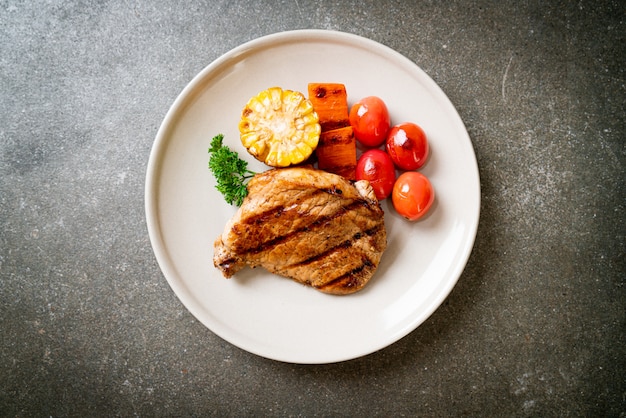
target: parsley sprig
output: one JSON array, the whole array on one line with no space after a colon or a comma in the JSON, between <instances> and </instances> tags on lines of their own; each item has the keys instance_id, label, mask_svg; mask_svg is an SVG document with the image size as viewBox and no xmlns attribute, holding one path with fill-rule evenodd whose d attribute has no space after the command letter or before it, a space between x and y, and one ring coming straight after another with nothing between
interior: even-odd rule
<instances>
[{"instance_id":1,"label":"parsley sprig","mask_svg":"<svg viewBox=\"0 0 626 418\"><path fill-rule=\"evenodd\" d=\"M248 193L246 185L248 180L256 174L256 173L248 169L248 162L239 158L238 152L233 151L223 144L223 134L219 134L212 138L210 147L208 151L210 155L208 165L217 181L216 188L223 196L227 203L240 206Z\"/></svg>"}]
</instances>

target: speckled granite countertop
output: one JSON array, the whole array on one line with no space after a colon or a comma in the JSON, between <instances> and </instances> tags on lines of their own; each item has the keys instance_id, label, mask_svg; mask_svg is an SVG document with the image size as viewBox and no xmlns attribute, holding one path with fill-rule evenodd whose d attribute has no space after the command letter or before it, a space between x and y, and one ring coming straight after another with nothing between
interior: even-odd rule
<instances>
[{"instance_id":1,"label":"speckled granite countertop","mask_svg":"<svg viewBox=\"0 0 626 418\"><path fill-rule=\"evenodd\" d=\"M625 166L626 162L626 10L620 1L523 2L285 1L148 2L20 1L0 1L0 327L0 416L624 416L626 412ZM201 69L234 46L266 34L301 28L331 29L357 34L387 45L414 61L439 84L458 110L471 137L480 169L482 201L479 229L472 255L456 287L441 307L419 328L391 346L361 358L336 364L308 366L275 362L241 350L211 333L186 310L166 282L150 246L144 212L144 183L149 154L159 125L176 96Z\"/></svg>"}]
</instances>

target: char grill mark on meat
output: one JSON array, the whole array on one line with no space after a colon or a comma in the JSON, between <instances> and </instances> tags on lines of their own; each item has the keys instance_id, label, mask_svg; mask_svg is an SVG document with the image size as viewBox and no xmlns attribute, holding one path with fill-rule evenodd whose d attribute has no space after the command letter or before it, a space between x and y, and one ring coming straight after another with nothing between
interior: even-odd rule
<instances>
[{"instance_id":1,"label":"char grill mark on meat","mask_svg":"<svg viewBox=\"0 0 626 418\"><path fill-rule=\"evenodd\" d=\"M302 234L315 233L317 229L323 227L328 224L333 220L342 216L355 207L361 205L361 202L352 202L346 207L342 207L335 213L317 219L309 224L292 231L284 235L275 237L265 242L261 243L255 248L250 248L249 253L258 253L270 250L274 247L281 244L289 245L290 241L300 240ZM248 222L248 223L258 225L258 221ZM275 216L280 217L281 210L279 210ZM267 222L267 217L263 215L263 217ZM306 214L302 214L302 216L306 216Z\"/></svg>"},{"instance_id":2,"label":"char grill mark on meat","mask_svg":"<svg viewBox=\"0 0 626 418\"><path fill-rule=\"evenodd\" d=\"M339 244L335 247L330 248L324 252L315 255L299 263L299 266L304 266L318 260L322 259L327 256L333 251L343 248L347 249L352 247L355 241L361 238L363 234L359 232L355 234L352 238L343 242ZM370 236L380 231L381 227L382 226L378 225L377 226L365 232L366 235ZM367 259L363 262L370 262Z\"/></svg>"},{"instance_id":3,"label":"char grill mark on meat","mask_svg":"<svg viewBox=\"0 0 626 418\"><path fill-rule=\"evenodd\" d=\"M338 176L305 168L278 169L264 173L251 181L249 188L250 194L235 217L230 221L221 237L216 240L214 263L227 278L247 264L251 267L262 266L270 272L285 276L314 287L323 292L345 294L360 290L375 272L386 245L386 235L382 210L371 192L366 193Z\"/></svg>"}]
</instances>

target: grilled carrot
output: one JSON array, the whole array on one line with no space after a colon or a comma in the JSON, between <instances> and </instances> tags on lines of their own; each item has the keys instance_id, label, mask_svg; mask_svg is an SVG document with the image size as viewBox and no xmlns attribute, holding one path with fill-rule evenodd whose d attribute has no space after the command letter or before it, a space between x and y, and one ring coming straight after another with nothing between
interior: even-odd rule
<instances>
[{"instance_id":1,"label":"grilled carrot","mask_svg":"<svg viewBox=\"0 0 626 418\"><path fill-rule=\"evenodd\" d=\"M351 125L341 128L332 130L321 133L316 152L318 160L318 168L332 173L340 175L349 180L356 180L356 144Z\"/></svg>"},{"instance_id":2,"label":"grilled carrot","mask_svg":"<svg viewBox=\"0 0 626 418\"><path fill-rule=\"evenodd\" d=\"M338 174L350 180L355 180L356 170L356 143L352 128L349 122L349 112L345 85L338 83L309 83L308 88L309 98L318 117L321 128L320 138L315 152L318 162L318 168L333 173Z\"/></svg>"},{"instance_id":3,"label":"grilled carrot","mask_svg":"<svg viewBox=\"0 0 626 418\"><path fill-rule=\"evenodd\" d=\"M309 99L313 105L313 107L318 115L322 131L326 131L349 126L349 112L345 85L337 83L309 83L308 88Z\"/></svg>"}]
</instances>

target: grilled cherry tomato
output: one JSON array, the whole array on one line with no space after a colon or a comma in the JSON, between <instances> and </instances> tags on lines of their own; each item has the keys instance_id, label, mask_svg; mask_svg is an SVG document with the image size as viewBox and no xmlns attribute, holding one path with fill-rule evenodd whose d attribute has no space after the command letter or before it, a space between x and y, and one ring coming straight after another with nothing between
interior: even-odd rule
<instances>
[{"instance_id":1,"label":"grilled cherry tomato","mask_svg":"<svg viewBox=\"0 0 626 418\"><path fill-rule=\"evenodd\" d=\"M426 161L429 151L429 146L426 135L420 126L414 123L407 122L395 126L390 129L386 144L387 151L398 168L409 171L419 169Z\"/></svg>"},{"instance_id":2,"label":"grilled cherry tomato","mask_svg":"<svg viewBox=\"0 0 626 418\"><path fill-rule=\"evenodd\" d=\"M357 163L356 172L356 180L369 180L378 200L382 200L388 197L392 191L396 177L394 164L389 155L385 152L379 149L370 149L362 154Z\"/></svg>"},{"instance_id":3,"label":"grilled cherry tomato","mask_svg":"<svg viewBox=\"0 0 626 418\"><path fill-rule=\"evenodd\" d=\"M392 194L392 202L395 209L400 215L410 221L416 221L426 214L432 205L435 196L433 188L428 178L419 172L413 171L409 171L401 174L397 179L393 187Z\"/></svg>"},{"instance_id":4,"label":"grilled cherry tomato","mask_svg":"<svg viewBox=\"0 0 626 418\"><path fill-rule=\"evenodd\" d=\"M349 114L349 122L353 129L356 139L364 145L368 147L377 147L385 142L390 126L390 116L386 105L383 100L375 96L368 96L355 103L351 108Z\"/></svg>"}]
</instances>

